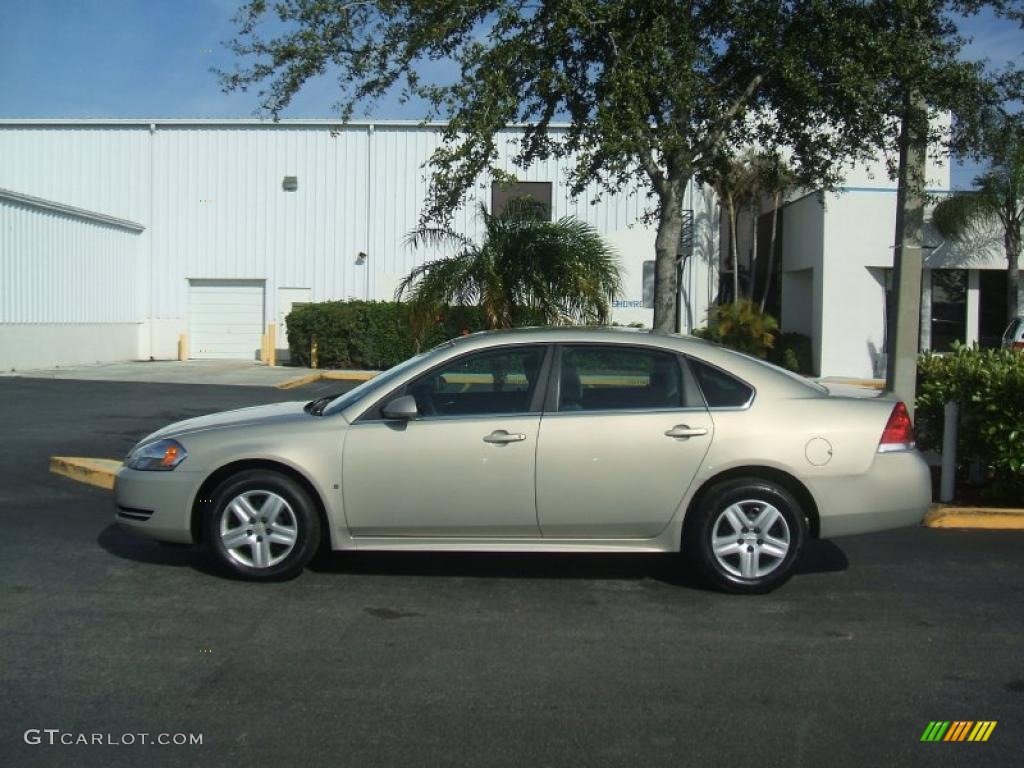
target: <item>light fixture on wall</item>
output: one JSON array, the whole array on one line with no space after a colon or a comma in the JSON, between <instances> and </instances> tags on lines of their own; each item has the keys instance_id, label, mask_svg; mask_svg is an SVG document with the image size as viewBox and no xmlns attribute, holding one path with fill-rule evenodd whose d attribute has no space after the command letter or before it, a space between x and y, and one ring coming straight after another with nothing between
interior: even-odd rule
<instances>
[{"instance_id":1,"label":"light fixture on wall","mask_svg":"<svg viewBox=\"0 0 1024 768\"><path fill-rule=\"evenodd\" d=\"M361 251L362 252L357 253L355 260L355 264L359 266L365 265L368 257L366 253Z\"/></svg>"},{"instance_id":2,"label":"light fixture on wall","mask_svg":"<svg viewBox=\"0 0 1024 768\"><path fill-rule=\"evenodd\" d=\"M298 187L298 181L296 176L285 176L282 183L282 187L284 191L296 191Z\"/></svg>"}]
</instances>

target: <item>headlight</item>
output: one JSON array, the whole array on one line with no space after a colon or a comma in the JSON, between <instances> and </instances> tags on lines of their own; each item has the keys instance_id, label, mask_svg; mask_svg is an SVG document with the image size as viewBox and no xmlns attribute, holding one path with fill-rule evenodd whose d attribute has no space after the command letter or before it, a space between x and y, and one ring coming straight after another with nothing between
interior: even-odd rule
<instances>
[{"instance_id":1,"label":"headlight","mask_svg":"<svg viewBox=\"0 0 1024 768\"><path fill-rule=\"evenodd\" d=\"M170 471L177 467L187 456L187 452L183 446L174 439L162 439L153 442L141 445L133 449L125 461L125 466L131 469L141 470Z\"/></svg>"}]
</instances>

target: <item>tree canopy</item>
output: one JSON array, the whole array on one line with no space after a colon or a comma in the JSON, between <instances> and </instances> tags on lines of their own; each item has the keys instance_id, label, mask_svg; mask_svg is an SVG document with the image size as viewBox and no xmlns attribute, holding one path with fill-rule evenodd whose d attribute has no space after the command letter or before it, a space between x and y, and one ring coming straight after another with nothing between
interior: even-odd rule
<instances>
[{"instance_id":1,"label":"tree canopy","mask_svg":"<svg viewBox=\"0 0 1024 768\"><path fill-rule=\"evenodd\" d=\"M1019 276L1019 260L1024 219L1024 117L995 111L988 114L979 135L978 156L988 164L988 168L975 179L976 189L956 193L940 201L933 212L933 222L943 236L956 240L964 238L975 227L998 227L1002 230L1007 266L1007 312L1010 319L1020 314L1024 305L1024 289Z\"/></svg>"},{"instance_id":2,"label":"tree canopy","mask_svg":"<svg viewBox=\"0 0 1024 768\"><path fill-rule=\"evenodd\" d=\"M479 244L445 226L422 225L406 238L412 246L428 245L453 248L453 255L415 267L400 283L395 298L409 297L418 326L424 325L450 305L477 305L482 309L489 328L512 328L518 310L530 310L549 324L580 323L608 323L611 303L620 292L618 257L593 227L570 216L549 222L530 200L513 200L499 216L481 207L480 213L484 226L484 240Z\"/></svg>"},{"instance_id":3,"label":"tree canopy","mask_svg":"<svg viewBox=\"0 0 1024 768\"><path fill-rule=\"evenodd\" d=\"M688 182L709 178L723 146L786 147L795 172L824 186L836 181L849 161L868 157L895 141L907 82L912 81L932 107L949 108L976 92L978 67L956 59L961 46L951 10L969 11L979 3L927 2L923 0L686 0L570 0L562 3L531 0L278 0L271 11L264 0L249 0L238 13L237 70L220 74L226 90L258 87L262 110L277 116L308 79L327 74L337 78L340 116L348 120L356 108L390 92L427 104L425 118L446 119L445 140L432 159L432 186L425 214L441 220L459 205L467 188L489 170L497 155L495 135L510 123L526 124L516 160L522 166L553 155L573 158L570 181L577 192L593 182L613 191L637 180L653 197L652 214L657 219L654 326L671 331L675 317L675 262L682 225L682 199ZM558 122L568 122L566 130L550 130Z\"/></svg>"}]
</instances>

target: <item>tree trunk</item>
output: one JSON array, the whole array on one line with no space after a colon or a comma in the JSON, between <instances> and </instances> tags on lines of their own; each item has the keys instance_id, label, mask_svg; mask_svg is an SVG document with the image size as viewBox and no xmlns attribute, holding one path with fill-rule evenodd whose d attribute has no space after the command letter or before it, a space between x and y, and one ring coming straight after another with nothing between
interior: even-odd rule
<instances>
[{"instance_id":1,"label":"tree trunk","mask_svg":"<svg viewBox=\"0 0 1024 768\"><path fill-rule=\"evenodd\" d=\"M781 192L776 191L773 200L772 222L765 282L760 303L760 311L764 313L771 286L774 264L774 258L776 246L778 217L779 217L779 206L781 202Z\"/></svg>"},{"instance_id":2,"label":"tree trunk","mask_svg":"<svg viewBox=\"0 0 1024 768\"><path fill-rule=\"evenodd\" d=\"M751 248L751 256L749 261L748 270L747 298L753 301L756 278L756 267L758 255L758 215L760 207L758 197L755 191L750 207L751 217L751 235L752 239Z\"/></svg>"},{"instance_id":3,"label":"tree trunk","mask_svg":"<svg viewBox=\"0 0 1024 768\"><path fill-rule=\"evenodd\" d=\"M907 95L899 140L900 149L893 279L893 314L888 318L886 390L904 402L913 421L916 402L917 359L919 340L925 193L925 173L927 157L927 108L919 92L913 91Z\"/></svg>"},{"instance_id":4,"label":"tree trunk","mask_svg":"<svg viewBox=\"0 0 1024 768\"><path fill-rule=\"evenodd\" d=\"M739 299L738 264L737 220L734 196L729 192L728 197L729 222L730 230L730 249L732 273L732 282L733 286L732 299L733 303Z\"/></svg>"},{"instance_id":5,"label":"tree trunk","mask_svg":"<svg viewBox=\"0 0 1024 768\"><path fill-rule=\"evenodd\" d=\"M1004 243L1008 266L1007 273L1007 304L1008 322L1020 314L1024 303L1024 294L1020 280L1019 267L1019 259L1021 243L1020 222L1011 219L1008 225L1004 230Z\"/></svg>"},{"instance_id":6,"label":"tree trunk","mask_svg":"<svg viewBox=\"0 0 1024 768\"><path fill-rule=\"evenodd\" d=\"M681 192L690 179L667 180L659 196L660 204L659 218L655 244L656 259L655 264L654 306L653 329L660 332L671 333L675 331L677 308L677 270L676 263L682 228Z\"/></svg>"}]
</instances>

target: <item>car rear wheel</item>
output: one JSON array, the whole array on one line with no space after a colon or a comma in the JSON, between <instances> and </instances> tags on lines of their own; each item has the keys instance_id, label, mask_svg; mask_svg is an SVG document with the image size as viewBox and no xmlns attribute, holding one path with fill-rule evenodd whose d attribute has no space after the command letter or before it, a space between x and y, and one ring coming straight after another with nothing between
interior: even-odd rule
<instances>
[{"instance_id":1,"label":"car rear wheel","mask_svg":"<svg viewBox=\"0 0 1024 768\"><path fill-rule=\"evenodd\" d=\"M287 475L265 470L248 470L229 477L217 487L212 495L212 511L205 520L204 541L211 556L218 566L234 575L257 581L284 580L298 575L317 551L321 536L320 519L313 501L301 485Z\"/></svg>"},{"instance_id":2,"label":"car rear wheel","mask_svg":"<svg viewBox=\"0 0 1024 768\"><path fill-rule=\"evenodd\" d=\"M789 491L774 482L752 477L727 481L713 487L704 496L687 521L682 542L684 552L706 581L720 590L738 593L764 593L774 589L792 577L808 534L808 525L804 511Z\"/></svg>"}]
</instances>

